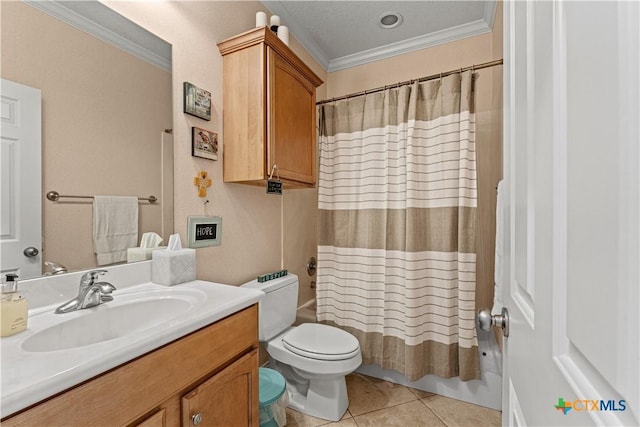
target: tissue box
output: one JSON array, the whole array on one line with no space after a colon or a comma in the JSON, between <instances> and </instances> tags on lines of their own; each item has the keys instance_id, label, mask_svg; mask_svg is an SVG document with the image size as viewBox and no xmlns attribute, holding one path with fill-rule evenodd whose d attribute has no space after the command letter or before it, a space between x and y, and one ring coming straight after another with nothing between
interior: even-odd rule
<instances>
[{"instance_id":1,"label":"tissue box","mask_svg":"<svg viewBox=\"0 0 640 427\"><path fill-rule=\"evenodd\" d=\"M128 263L148 260L152 259L152 253L153 251L166 248L166 246L162 247L146 248L134 247L136 248L127 248L127 261Z\"/></svg>"},{"instance_id":2,"label":"tissue box","mask_svg":"<svg viewBox=\"0 0 640 427\"><path fill-rule=\"evenodd\" d=\"M196 255L194 249L180 249L178 250L154 250L152 253L152 282L158 284L170 286L186 282L195 280L196 272Z\"/></svg>"}]
</instances>

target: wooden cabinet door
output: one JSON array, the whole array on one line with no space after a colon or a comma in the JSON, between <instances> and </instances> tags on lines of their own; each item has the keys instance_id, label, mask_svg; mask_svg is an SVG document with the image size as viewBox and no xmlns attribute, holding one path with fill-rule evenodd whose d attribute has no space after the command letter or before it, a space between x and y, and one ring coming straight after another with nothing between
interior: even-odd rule
<instances>
[{"instance_id":1,"label":"wooden cabinet door","mask_svg":"<svg viewBox=\"0 0 640 427\"><path fill-rule=\"evenodd\" d=\"M316 179L316 159L315 86L297 70L270 48L268 48L268 107L269 141L267 155L268 161L267 168L270 173L276 163L280 178L306 184L315 185Z\"/></svg>"},{"instance_id":2,"label":"wooden cabinet door","mask_svg":"<svg viewBox=\"0 0 640 427\"><path fill-rule=\"evenodd\" d=\"M137 423L136 427L167 427L166 418L166 409L161 409L138 424Z\"/></svg>"},{"instance_id":3,"label":"wooden cabinet door","mask_svg":"<svg viewBox=\"0 0 640 427\"><path fill-rule=\"evenodd\" d=\"M223 103L224 107L223 172L225 182L257 181L265 179L267 165L266 164L266 101L265 74L266 66L263 45L257 44L225 56L223 65L224 79Z\"/></svg>"},{"instance_id":4,"label":"wooden cabinet door","mask_svg":"<svg viewBox=\"0 0 640 427\"><path fill-rule=\"evenodd\" d=\"M258 411L258 361L257 350L253 350L187 394L182 399L182 427L194 426L203 427L218 426L222 427L235 426L259 426Z\"/></svg>"}]
</instances>

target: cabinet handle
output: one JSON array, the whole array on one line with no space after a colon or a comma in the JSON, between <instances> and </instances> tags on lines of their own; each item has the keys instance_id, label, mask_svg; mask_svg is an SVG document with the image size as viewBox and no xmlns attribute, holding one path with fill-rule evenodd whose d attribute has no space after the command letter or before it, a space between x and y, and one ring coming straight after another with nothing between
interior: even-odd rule
<instances>
[{"instance_id":1,"label":"cabinet handle","mask_svg":"<svg viewBox=\"0 0 640 427\"><path fill-rule=\"evenodd\" d=\"M201 424L203 420L203 416L202 413L198 413L193 415L192 416L192 421L193 425L197 426Z\"/></svg>"}]
</instances>

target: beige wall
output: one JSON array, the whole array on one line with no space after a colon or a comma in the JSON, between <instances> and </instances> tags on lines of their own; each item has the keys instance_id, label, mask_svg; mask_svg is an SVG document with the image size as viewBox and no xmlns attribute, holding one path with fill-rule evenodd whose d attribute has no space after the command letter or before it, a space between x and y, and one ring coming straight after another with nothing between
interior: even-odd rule
<instances>
[{"instance_id":1,"label":"beige wall","mask_svg":"<svg viewBox=\"0 0 640 427\"><path fill-rule=\"evenodd\" d=\"M219 215L223 217L223 234L221 247L197 249L198 278L233 284L239 284L262 273L285 268L300 275L301 283L299 302L304 302L313 295L305 268L308 257L316 254L316 219L317 189L286 191L283 197L265 195L264 188L222 183L222 162L193 158L190 152L190 126L200 126L220 134L222 151L224 147L222 123L222 60L215 43L254 27L255 11L265 10L260 2L130 2L106 1L108 6L172 44L173 52L173 100L172 109L175 149L175 228L186 241L187 215ZM328 74L292 39L291 47L326 83L318 89L318 100L497 59L502 58L502 9L499 3L493 32L479 36ZM479 226L478 305L490 305L492 293L495 186L501 174L501 67L478 71L477 91L479 190ZM208 122L182 113L182 84L186 80L212 92L212 120ZM214 181L207 198L211 202L204 206L192 182L199 170L205 170Z\"/></svg>"},{"instance_id":2,"label":"beige wall","mask_svg":"<svg viewBox=\"0 0 640 427\"><path fill-rule=\"evenodd\" d=\"M300 305L315 297L315 290L311 288L311 282L316 280L315 275L311 277L307 274L306 265L311 256L317 257L317 188L285 192L283 199L284 204L283 217L283 258L285 267L298 275L300 279L298 301ZM291 47L303 61L312 68L312 70L326 82L327 78L327 73L306 51L293 37ZM318 88L316 92L316 99L320 100L326 98L327 83Z\"/></svg>"},{"instance_id":3,"label":"beige wall","mask_svg":"<svg viewBox=\"0 0 640 427\"><path fill-rule=\"evenodd\" d=\"M250 29L255 25L255 13L260 10L267 11L260 2L129 2L107 1L108 6L172 44L173 50L173 118L175 153L175 228L185 240L187 215L220 215L223 219L222 246L197 250L197 278L233 284L240 284L260 274L284 268L301 275L300 301L308 297L309 286L304 265L307 257L315 253L316 239L315 216L316 202L315 189L286 191L283 197L264 194L266 189L239 184L226 184L222 182L222 161L208 161L191 157L189 145L191 126L200 126L220 134L222 151L224 147L222 123L222 58L216 45L220 41ZM212 120L207 122L182 113L182 84L186 80L212 92ZM210 203L205 206L198 196L192 181L198 170L206 170L214 181L208 197ZM327 73L301 49L299 44L292 40L291 47L324 81ZM323 97L326 89L320 86L318 93Z\"/></svg>"},{"instance_id":4,"label":"beige wall","mask_svg":"<svg viewBox=\"0 0 640 427\"><path fill-rule=\"evenodd\" d=\"M479 77L476 82L477 141L478 183L478 218L477 247L478 254L477 273L477 296L476 300L478 308L491 307L493 299L493 274L495 239L495 218L496 186L502 175L502 66L477 71ZM326 98L330 98L375 88L442 72L495 60L502 59L502 5L499 1L493 31L483 35L468 38L348 69L330 73L327 78Z\"/></svg>"},{"instance_id":5,"label":"beige wall","mask_svg":"<svg viewBox=\"0 0 640 427\"><path fill-rule=\"evenodd\" d=\"M80 201L68 199L63 203L53 203L43 198L46 192L52 190L71 195L92 195L97 194L149 196L161 197L160 177L161 171L160 141L162 130L171 127L171 74L166 72L20 2L2 2L2 78L40 89L42 97L42 131L43 247L43 259L61 263L71 270L97 266L92 244L92 200ZM139 230L161 232L161 202L157 204L140 203Z\"/></svg>"}]
</instances>

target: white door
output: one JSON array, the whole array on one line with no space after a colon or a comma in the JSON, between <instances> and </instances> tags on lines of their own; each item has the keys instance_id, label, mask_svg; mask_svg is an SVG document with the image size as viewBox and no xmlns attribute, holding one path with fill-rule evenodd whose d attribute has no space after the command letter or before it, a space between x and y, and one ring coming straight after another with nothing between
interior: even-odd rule
<instances>
[{"instance_id":1,"label":"white door","mask_svg":"<svg viewBox=\"0 0 640 427\"><path fill-rule=\"evenodd\" d=\"M40 90L2 79L0 90L1 107L0 138L0 268L1 274L16 273L22 278L38 276L42 274L41 248L42 225L41 214L41 97Z\"/></svg>"},{"instance_id":2,"label":"white door","mask_svg":"<svg viewBox=\"0 0 640 427\"><path fill-rule=\"evenodd\" d=\"M506 236L505 303L510 313L510 335L505 340L503 387L503 423L507 425L640 425L640 294L640 215L639 211L640 189L640 76L640 2L514 2L505 2L505 130Z\"/></svg>"}]
</instances>

